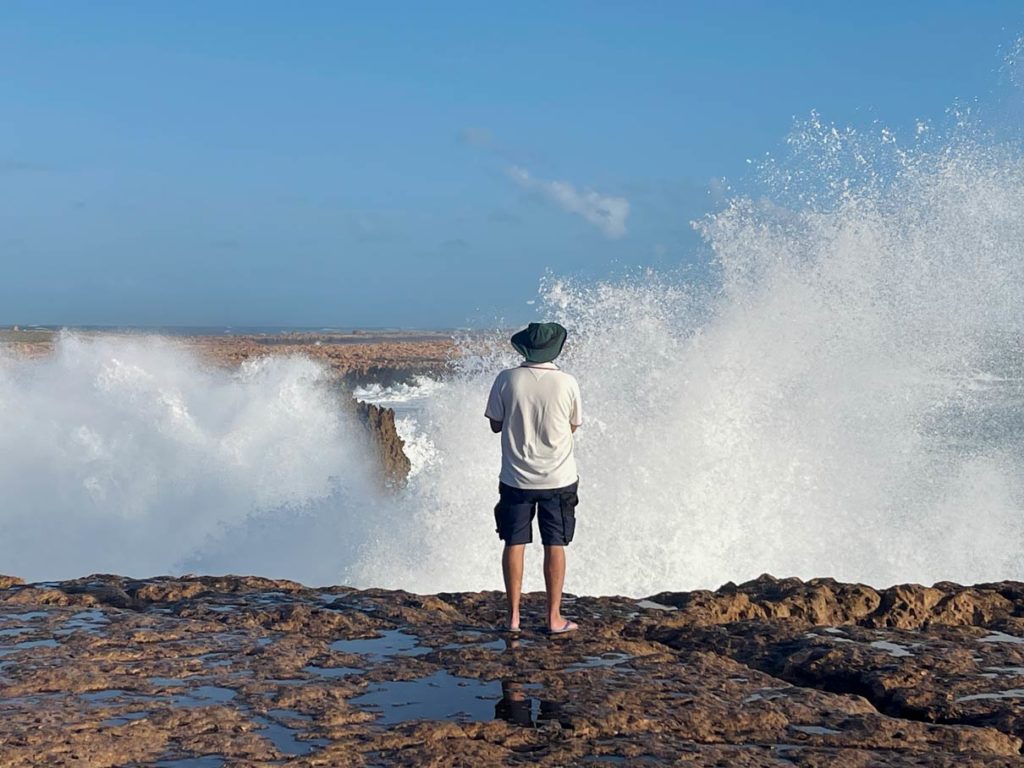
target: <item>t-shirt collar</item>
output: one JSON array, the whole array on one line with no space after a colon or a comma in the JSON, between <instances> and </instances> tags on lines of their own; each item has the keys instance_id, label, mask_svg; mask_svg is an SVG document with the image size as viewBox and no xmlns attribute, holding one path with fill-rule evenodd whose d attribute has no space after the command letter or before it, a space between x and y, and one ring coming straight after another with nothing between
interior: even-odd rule
<instances>
[{"instance_id":1,"label":"t-shirt collar","mask_svg":"<svg viewBox=\"0 0 1024 768\"><path fill-rule=\"evenodd\" d=\"M558 366L553 362L541 363L532 363L528 361L523 361L519 367L534 368L552 370L559 370Z\"/></svg>"}]
</instances>

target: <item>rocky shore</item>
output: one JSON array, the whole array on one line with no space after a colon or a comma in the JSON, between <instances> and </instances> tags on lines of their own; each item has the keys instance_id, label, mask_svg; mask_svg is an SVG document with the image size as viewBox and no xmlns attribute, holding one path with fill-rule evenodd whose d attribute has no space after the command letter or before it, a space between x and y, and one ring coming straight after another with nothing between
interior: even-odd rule
<instances>
[{"instance_id":1,"label":"rocky shore","mask_svg":"<svg viewBox=\"0 0 1024 768\"><path fill-rule=\"evenodd\" d=\"M547 638L539 628L544 598L528 594L523 633L501 634L502 600L497 592L427 595L336 587L313 589L291 582L245 577L130 578L93 576L75 581L28 585L0 576L0 766L480 766L484 765L917 766L1018 766L1024 764L1024 584L900 586L881 591L831 580L761 579L711 592L665 593L643 600L613 597L570 597L567 610L583 627L573 636Z\"/></svg>"},{"instance_id":2,"label":"rocky shore","mask_svg":"<svg viewBox=\"0 0 1024 768\"><path fill-rule=\"evenodd\" d=\"M351 384L372 381L387 384L418 374L437 375L444 372L449 360L458 353L451 334L422 331L353 331L349 332L312 333L298 332L266 334L176 335L168 337L196 352L201 358L212 365L235 368L246 361L270 355L300 355L322 362L339 378ZM58 337L55 331L0 329L0 349L22 358L34 358L51 354ZM141 332L77 330L76 334L83 337L138 336Z\"/></svg>"}]
</instances>

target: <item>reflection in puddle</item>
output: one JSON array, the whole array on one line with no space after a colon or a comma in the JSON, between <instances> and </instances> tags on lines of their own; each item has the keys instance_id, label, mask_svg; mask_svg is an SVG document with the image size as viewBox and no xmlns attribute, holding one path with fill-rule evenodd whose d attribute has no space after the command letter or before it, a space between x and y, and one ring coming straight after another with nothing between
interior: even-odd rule
<instances>
[{"instance_id":1,"label":"reflection in puddle","mask_svg":"<svg viewBox=\"0 0 1024 768\"><path fill-rule=\"evenodd\" d=\"M384 683L369 692L349 700L351 704L379 713L378 723L386 725L418 719L468 721L491 720L495 710L493 702L502 697L502 687L497 681L489 682L466 678L458 678L442 670L430 676L412 681L397 681Z\"/></svg>"},{"instance_id":2,"label":"reflection in puddle","mask_svg":"<svg viewBox=\"0 0 1024 768\"><path fill-rule=\"evenodd\" d=\"M400 630L387 630L381 632L379 637L365 639L345 640L339 640L331 643L331 649L343 653L363 655L374 661L382 661L394 656L416 656L430 653L432 649L419 645L419 640L416 636L408 634Z\"/></svg>"},{"instance_id":3,"label":"reflection in puddle","mask_svg":"<svg viewBox=\"0 0 1024 768\"><path fill-rule=\"evenodd\" d=\"M494 707L493 719L500 719L518 726L535 728L552 721L558 722L565 730L573 727L571 718L565 715L560 704L531 695L531 691L539 691L542 686L535 684L523 684L506 680L501 683L502 696Z\"/></svg>"}]
</instances>

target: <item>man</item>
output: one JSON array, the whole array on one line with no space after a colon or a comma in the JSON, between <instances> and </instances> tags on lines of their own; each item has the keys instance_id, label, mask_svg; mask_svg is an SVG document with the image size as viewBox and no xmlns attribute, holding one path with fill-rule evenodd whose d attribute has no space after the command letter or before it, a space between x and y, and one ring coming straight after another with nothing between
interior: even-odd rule
<instances>
[{"instance_id":1,"label":"man","mask_svg":"<svg viewBox=\"0 0 1024 768\"><path fill-rule=\"evenodd\" d=\"M577 630L577 625L561 616L561 599L565 570L565 547L573 540L578 481L574 452L573 434L583 421L578 382L552 362L563 349L567 333L558 323L533 323L510 338L513 346L525 359L519 367L502 371L493 383L485 412L493 432L501 434L502 456L498 503L495 509L498 536L505 542L502 563L509 613L506 628L512 632L520 631L520 602L524 564L525 545L533 541L533 518L537 516L544 552L544 572L547 596L547 629L553 635Z\"/></svg>"}]
</instances>

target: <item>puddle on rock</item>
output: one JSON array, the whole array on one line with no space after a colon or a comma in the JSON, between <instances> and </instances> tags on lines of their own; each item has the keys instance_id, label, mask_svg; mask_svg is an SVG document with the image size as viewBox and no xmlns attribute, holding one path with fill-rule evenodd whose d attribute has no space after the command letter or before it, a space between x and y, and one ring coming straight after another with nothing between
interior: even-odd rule
<instances>
[{"instance_id":1,"label":"puddle on rock","mask_svg":"<svg viewBox=\"0 0 1024 768\"><path fill-rule=\"evenodd\" d=\"M441 650L457 650L465 648L485 648L498 651L503 651L509 649L516 641L516 639L502 637L492 640L484 640L489 636L481 632L473 630L460 632L457 642L455 642L442 646Z\"/></svg>"},{"instance_id":2,"label":"puddle on rock","mask_svg":"<svg viewBox=\"0 0 1024 768\"><path fill-rule=\"evenodd\" d=\"M679 610L677 607L664 604L648 599L636 601L636 605L641 608L645 609L670 612Z\"/></svg>"},{"instance_id":3,"label":"puddle on rock","mask_svg":"<svg viewBox=\"0 0 1024 768\"><path fill-rule=\"evenodd\" d=\"M270 710L267 717L259 715L252 715L252 719L264 727L258 733L269 740L279 752L290 757L307 755L319 747L324 747L331 742L327 739L320 738L304 739L299 738L300 731L283 724L280 720L295 720L310 721L310 716L289 710Z\"/></svg>"},{"instance_id":4,"label":"puddle on rock","mask_svg":"<svg viewBox=\"0 0 1024 768\"><path fill-rule=\"evenodd\" d=\"M497 681L487 682L469 678L459 678L442 670L430 676L411 681L396 681L383 683L365 694L349 699L348 703L379 714L378 724L387 725L419 719L436 720L451 720L459 722L492 720L495 716L495 702L502 700L502 685Z\"/></svg>"},{"instance_id":5,"label":"puddle on rock","mask_svg":"<svg viewBox=\"0 0 1024 768\"><path fill-rule=\"evenodd\" d=\"M822 726L812 725L788 725L789 729L802 733L814 735L837 735L841 734L841 731Z\"/></svg>"},{"instance_id":6,"label":"puddle on rock","mask_svg":"<svg viewBox=\"0 0 1024 768\"><path fill-rule=\"evenodd\" d=\"M115 727L124 725L130 722L143 719L151 714L147 711L134 711L120 714L110 718L101 722L101 727Z\"/></svg>"},{"instance_id":7,"label":"puddle on rock","mask_svg":"<svg viewBox=\"0 0 1024 768\"><path fill-rule=\"evenodd\" d=\"M751 703L759 701L770 701L781 698L786 698L787 694L784 691L788 689L782 689L764 688L755 693L749 695L743 699L743 703Z\"/></svg>"},{"instance_id":8,"label":"puddle on rock","mask_svg":"<svg viewBox=\"0 0 1024 768\"><path fill-rule=\"evenodd\" d=\"M896 657L908 657L914 655L907 647L887 641L874 641L868 644L870 647L885 651L891 656Z\"/></svg>"},{"instance_id":9,"label":"puddle on rock","mask_svg":"<svg viewBox=\"0 0 1024 768\"><path fill-rule=\"evenodd\" d=\"M995 673L998 675L1017 676L1024 676L1024 667L987 667L983 668L988 672Z\"/></svg>"},{"instance_id":10,"label":"puddle on rock","mask_svg":"<svg viewBox=\"0 0 1024 768\"><path fill-rule=\"evenodd\" d=\"M993 631L992 633L985 637L978 639L978 642L991 643L1006 643L1024 645L1024 638L1021 638L997 631Z\"/></svg>"},{"instance_id":11,"label":"puddle on rock","mask_svg":"<svg viewBox=\"0 0 1024 768\"><path fill-rule=\"evenodd\" d=\"M5 614L0 614L0 620L25 621L32 621L30 620L45 618L49 616L49 612L43 611L31 611L29 612Z\"/></svg>"},{"instance_id":12,"label":"puddle on rock","mask_svg":"<svg viewBox=\"0 0 1024 768\"><path fill-rule=\"evenodd\" d=\"M160 677L157 676L148 678L148 682L153 685L159 687L178 687L186 685L186 681L180 678Z\"/></svg>"},{"instance_id":13,"label":"puddle on rock","mask_svg":"<svg viewBox=\"0 0 1024 768\"><path fill-rule=\"evenodd\" d=\"M383 630L379 637L350 640L339 640L331 643L331 649L342 653L362 655L374 661L384 661L391 657L398 656L417 656L432 652L431 648L419 645L419 638L399 630Z\"/></svg>"},{"instance_id":14,"label":"puddle on rock","mask_svg":"<svg viewBox=\"0 0 1024 768\"><path fill-rule=\"evenodd\" d=\"M159 761L153 764L154 768L222 768L225 764L225 758L220 755L207 755L202 756L165 760Z\"/></svg>"},{"instance_id":15,"label":"puddle on rock","mask_svg":"<svg viewBox=\"0 0 1024 768\"><path fill-rule=\"evenodd\" d=\"M156 697L143 694L122 689L104 689L79 694L80 698L90 703L101 703L105 704L113 700L120 699L129 699L133 701L155 701Z\"/></svg>"},{"instance_id":16,"label":"puddle on rock","mask_svg":"<svg viewBox=\"0 0 1024 768\"><path fill-rule=\"evenodd\" d=\"M5 648L5 652L9 653L11 652L35 648L53 648L59 645L58 641L51 638L45 639L19 642Z\"/></svg>"},{"instance_id":17,"label":"puddle on rock","mask_svg":"<svg viewBox=\"0 0 1024 768\"><path fill-rule=\"evenodd\" d=\"M81 629L95 633L101 632L102 628L110 623L110 619L105 615L103 611L96 609L87 609L74 614L69 619L65 621L61 632L73 631Z\"/></svg>"},{"instance_id":18,"label":"puddle on rock","mask_svg":"<svg viewBox=\"0 0 1024 768\"><path fill-rule=\"evenodd\" d=\"M355 674L360 674L366 671L362 669L346 667L324 667L313 665L306 665L301 671L321 677L335 679L344 677Z\"/></svg>"},{"instance_id":19,"label":"puddle on rock","mask_svg":"<svg viewBox=\"0 0 1024 768\"><path fill-rule=\"evenodd\" d=\"M566 669L566 671L575 671L585 669L605 667L613 667L625 663L633 658L630 654L609 652L596 656L585 656L583 660L570 665Z\"/></svg>"},{"instance_id":20,"label":"puddle on rock","mask_svg":"<svg viewBox=\"0 0 1024 768\"><path fill-rule=\"evenodd\" d=\"M188 708L208 706L225 703L233 700L237 694L233 689L215 686L200 686L187 689L187 693L177 694L170 698L175 705Z\"/></svg>"},{"instance_id":21,"label":"puddle on rock","mask_svg":"<svg viewBox=\"0 0 1024 768\"><path fill-rule=\"evenodd\" d=\"M974 701L1003 700L1016 699L1024 698L1024 689L1012 689L1007 691L975 694L961 697L955 699L955 703L960 703Z\"/></svg>"}]
</instances>

